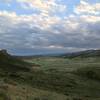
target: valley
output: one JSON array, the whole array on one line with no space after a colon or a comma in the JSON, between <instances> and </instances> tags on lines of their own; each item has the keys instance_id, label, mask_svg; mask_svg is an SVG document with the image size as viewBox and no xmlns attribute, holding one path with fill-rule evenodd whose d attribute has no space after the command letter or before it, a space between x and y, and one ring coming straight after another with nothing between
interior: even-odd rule
<instances>
[{"instance_id":1,"label":"valley","mask_svg":"<svg viewBox=\"0 0 100 100\"><path fill-rule=\"evenodd\" d=\"M0 100L100 100L100 57L98 56L85 57L77 56L70 58L71 57L55 56L42 56L34 57L34 56L30 58L25 57L15 57L5 53L6 52L0 52Z\"/></svg>"}]
</instances>

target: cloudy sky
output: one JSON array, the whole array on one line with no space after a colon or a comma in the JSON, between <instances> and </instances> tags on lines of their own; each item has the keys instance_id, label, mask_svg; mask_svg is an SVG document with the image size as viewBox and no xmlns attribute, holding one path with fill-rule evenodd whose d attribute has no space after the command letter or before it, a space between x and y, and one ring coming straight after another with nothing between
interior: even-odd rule
<instances>
[{"instance_id":1,"label":"cloudy sky","mask_svg":"<svg viewBox=\"0 0 100 100\"><path fill-rule=\"evenodd\" d=\"M0 48L3 49L7 49L10 53L17 54L34 54L49 53L53 53L70 52L89 49L95 49L100 48L100 0L0 0Z\"/></svg>"}]
</instances>

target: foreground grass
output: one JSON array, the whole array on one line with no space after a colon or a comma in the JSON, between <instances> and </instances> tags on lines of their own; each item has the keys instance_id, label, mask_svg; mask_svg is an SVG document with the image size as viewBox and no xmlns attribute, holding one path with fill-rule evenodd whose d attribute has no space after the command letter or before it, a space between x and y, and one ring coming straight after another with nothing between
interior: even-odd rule
<instances>
[{"instance_id":1,"label":"foreground grass","mask_svg":"<svg viewBox=\"0 0 100 100\"><path fill-rule=\"evenodd\" d=\"M38 57L36 58L28 59L24 59L24 61L31 63L32 66L28 68L30 68L30 70L23 70L19 71L20 69L17 71L13 71L1 69L3 68L3 66L0 70L0 93L0 100L100 100L100 75L100 71L99 66L100 68L100 62L99 64L100 59L98 58L77 58L71 59L55 57Z\"/></svg>"},{"instance_id":2,"label":"foreground grass","mask_svg":"<svg viewBox=\"0 0 100 100\"><path fill-rule=\"evenodd\" d=\"M99 83L100 85L100 73L99 75L100 69L100 59L99 57L83 58L78 58L70 59L54 57L55 58L49 57L40 57L38 58L34 58L26 61L40 65L41 66L33 67L34 75L32 78L34 84L35 86L35 82L38 87L43 87L45 89L54 90L52 91L60 92L66 95L86 97L99 98L100 88ZM45 83L45 88L44 86Z\"/></svg>"},{"instance_id":3,"label":"foreground grass","mask_svg":"<svg viewBox=\"0 0 100 100\"><path fill-rule=\"evenodd\" d=\"M59 94L55 92L45 91L45 90L33 88L27 85L19 84L16 83L16 86L14 82L14 84L9 83L11 84L5 84L1 87L3 88L0 88L2 94L0 94L0 98L1 96L0 100L56 100L54 99L58 100L62 100L60 99L66 100L67 97L68 99L68 97L62 94Z\"/></svg>"}]
</instances>

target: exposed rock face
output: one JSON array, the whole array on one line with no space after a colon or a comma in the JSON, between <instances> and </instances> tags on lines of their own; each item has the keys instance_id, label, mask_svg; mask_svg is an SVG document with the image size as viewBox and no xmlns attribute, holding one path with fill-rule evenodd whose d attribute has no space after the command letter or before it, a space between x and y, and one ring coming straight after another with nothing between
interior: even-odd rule
<instances>
[{"instance_id":1,"label":"exposed rock face","mask_svg":"<svg viewBox=\"0 0 100 100\"><path fill-rule=\"evenodd\" d=\"M1 50L0 51L0 52L5 53L7 53L7 50L3 49Z\"/></svg>"},{"instance_id":2,"label":"exposed rock face","mask_svg":"<svg viewBox=\"0 0 100 100\"><path fill-rule=\"evenodd\" d=\"M3 49L1 51L0 49L0 54L6 55L10 55L7 53L7 50Z\"/></svg>"}]
</instances>

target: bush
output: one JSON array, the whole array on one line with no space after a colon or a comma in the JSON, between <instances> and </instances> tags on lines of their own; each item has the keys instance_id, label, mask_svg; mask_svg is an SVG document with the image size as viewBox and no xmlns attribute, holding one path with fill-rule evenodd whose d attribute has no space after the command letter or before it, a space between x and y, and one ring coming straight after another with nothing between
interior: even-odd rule
<instances>
[{"instance_id":1,"label":"bush","mask_svg":"<svg viewBox=\"0 0 100 100\"><path fill-rule=\"evenodd\" d=\"M10 100L10 98L8 98L8 97L4 92L0 92L0 100Z\"/></svg>"}]
</instances>

